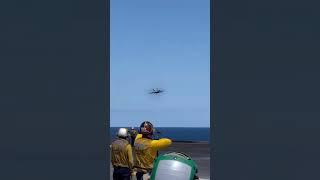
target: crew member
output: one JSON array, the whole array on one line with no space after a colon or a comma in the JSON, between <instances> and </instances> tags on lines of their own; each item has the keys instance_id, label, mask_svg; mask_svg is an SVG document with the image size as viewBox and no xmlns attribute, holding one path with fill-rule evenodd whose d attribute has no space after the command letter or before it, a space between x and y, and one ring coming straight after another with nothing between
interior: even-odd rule
<instances>
[{"instance_id":1,"label":"crew member","mask_svg":"<svg viewBox=\"0 0 320 180\"><path fill-rule=\"evenodd\" d=\"M116 180L130 180L133 167L132 148L130 144L127 139L128 137L128 129L124 128L120 128L117 134L117 138L112 142L111 147L111 160L114 170L113 175L113 179Z\"/></svg>"},{"instance_id":2,"label":"crew member","mask_svg":"<svg viewBox=\"0 0 320 180\"><path fill-rule=\"evenodd\" d=\"M132 128L131 126L130 137L131 142L130 142L133 147L134 145L135 139L138 133L133 126Z\"/></svg>"},{"instance_id":3,"label":"crew member","mask_svg":"<svg viewBox=\"0 0 320 180\"><path fill-rule=\"evenodd\" d=\"M134 146L135 154L135 167L137 171L136 175L137 179L138 180L142 180L144 174L151 173L153 166L153 162L157 156L157 151L166 148L171 145L172 141L171 140L166 138L162 138L158 140L152 140L154 129L153 125L150 122L146 121L140 125L140 131L135 140Z\"/></svg>"}]
</instances>

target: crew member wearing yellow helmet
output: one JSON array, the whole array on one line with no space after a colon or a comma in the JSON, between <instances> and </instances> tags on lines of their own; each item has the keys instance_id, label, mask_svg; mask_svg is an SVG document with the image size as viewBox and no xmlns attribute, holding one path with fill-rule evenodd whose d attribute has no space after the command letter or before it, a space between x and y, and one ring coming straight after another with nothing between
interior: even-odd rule
<instances>
[{"instance_id":1,"label":"crew member wearing yellow helmet","mask_svg":"<svg viewBox=\"0 0 320 180\"><path fill-rule=\"evenodd\" d=\"M124 128L120 128L117 134L117 139L114 140L111 145L111 160L114 170L113 175L113 179L116 180L130 180L133 167L133 163L132 148L130 144L127 139L129 134L128 133L128 129Z\"/></svg>"},{"instance_id":2,"label":"crew member wearing yellow helmet","mask_svg":"<svg viewBox=\"0 0 320 180\"><path fill-rule=\"evenodd\" d=\"M136 175L137 179L138 180L142 180L144 174L150 173L152 170L153 166L153 162L157 156L158 150L160 150L166 148L171 145L172 141L170 139L166 138L162 138L158 140L153 140L152 137L154 131L154 127L153 126L150 122L146 121L140 125L140 129L139 133L136 138L134 145L135 153L135 167L137 171Z\"/></svg>"}]
</instances>

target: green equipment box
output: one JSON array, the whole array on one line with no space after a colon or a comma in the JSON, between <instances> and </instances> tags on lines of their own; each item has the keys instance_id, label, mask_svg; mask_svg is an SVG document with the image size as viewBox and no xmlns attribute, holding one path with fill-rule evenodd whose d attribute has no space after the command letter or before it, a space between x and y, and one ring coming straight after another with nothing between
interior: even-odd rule
<instances>
[{"instance_id":1,"label":"green equipment box","mask_svg":"<svg viewBox=\"0 0 320 180\"><path fill-rule=\"evenodd\" d=\"M162 155L158 156L157 158L154 162L150 180L193 180L198 179L197 172L198 174L198 169L196 164L195 161L185 154L180 152L171 152L173 153L169 153Z\"/></svg>"}]
</instances>

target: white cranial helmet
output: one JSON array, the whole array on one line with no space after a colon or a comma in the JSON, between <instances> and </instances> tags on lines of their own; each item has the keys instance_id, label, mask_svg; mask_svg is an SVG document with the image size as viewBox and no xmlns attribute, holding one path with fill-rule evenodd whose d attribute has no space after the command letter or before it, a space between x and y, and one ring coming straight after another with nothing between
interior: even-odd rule
<instances>
[{"instance_id":1,"label":"white cranial helmet","mask_svg":"<svg viewBox=\"0 0 320 180\"><path fill-rule=\"evenodd\" d=\"M128 129L124 128L119 128L117 135L119 137L125 138L128 137Z\"/></svg>"}]
</instances>

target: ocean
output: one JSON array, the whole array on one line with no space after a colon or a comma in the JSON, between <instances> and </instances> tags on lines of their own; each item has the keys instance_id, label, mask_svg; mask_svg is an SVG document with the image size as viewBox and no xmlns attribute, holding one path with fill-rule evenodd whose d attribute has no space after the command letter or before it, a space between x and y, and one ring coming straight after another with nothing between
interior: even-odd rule
<instances>
[{"instance_id":1,"label":"ocean","mask_svg":"<svg viewBox=\"0 0 320 180\"><path fill-rule=\"evenodd\" d=\"M160 127L155 129L157 130L155 131L160 132L154 135L156 139L158 138L162 138L164 137L172 139L174 141L197 141L210 142L210 128L196 128L182 127L178 128L174 127ZM114 139L116 137L116 133L119 128L120 127L110 127L110 135L111 139ZM138 130L137 126L135 129Z\"/></svg>"}]
</instances>

